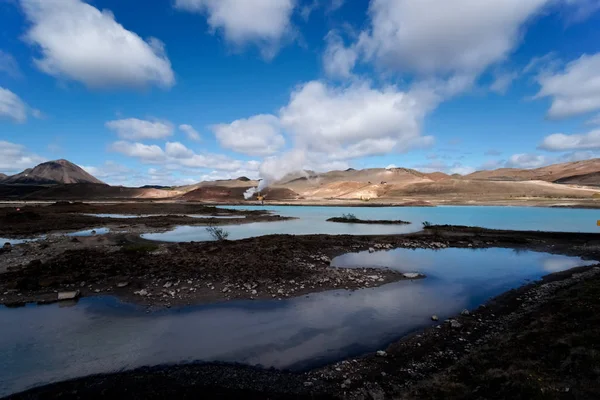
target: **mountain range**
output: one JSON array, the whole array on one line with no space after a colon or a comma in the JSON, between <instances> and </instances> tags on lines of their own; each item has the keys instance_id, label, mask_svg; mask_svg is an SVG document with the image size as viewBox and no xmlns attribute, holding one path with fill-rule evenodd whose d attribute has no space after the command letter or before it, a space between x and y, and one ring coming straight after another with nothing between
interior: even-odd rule
<instances>
[{"instance_id":1,"label":"mountain range","mask_svg":"<svg viewBox=\"0 0 600 400\"><path fill-rule=\"evenodd\" d=\"M270 200L287 201L300 200L317 202L359 200L374 200L393 203L418 201L434 203L484 201L491 202L504 199L529 199L534 198L559 199L591 199L596 194L600 195L600 158L582 161L558 164L535 169L502 168L495 170L478 171L468 175L449 175L442 172L424 173L410 168L376 168L359 170L351 169L320 173L312 171L301 171L288 175L265 190L263 194ZM237 179L199 182L193 185L174 187L152 185L139 188L114 187L106 184L67 160L57 160L43 163L13 176L0 175L0 198L46 199L80 199L163 198L214 202L243 201L243 194L247 189L258 186L259 181L241 177Z\"/></svg>"}]
</instances>

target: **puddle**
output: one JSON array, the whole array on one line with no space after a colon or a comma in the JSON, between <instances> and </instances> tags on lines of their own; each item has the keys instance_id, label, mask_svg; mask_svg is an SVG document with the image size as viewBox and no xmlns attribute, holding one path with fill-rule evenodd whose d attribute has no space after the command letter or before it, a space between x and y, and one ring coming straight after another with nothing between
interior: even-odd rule
<instances>
[{"instance_id":1,"label":"puddle","mask_svg":"<svg viewBox=\"0 0 600 400\"><path fill-rule=\"evenodd\" d=\"M84 237L97 235L101 235L109 233L110 230L107 228L94 228L92 229L84 230L71 233L68 233L67 236L76 237Z\"/></svg>"},{"instance_id":2,"label":"puddle","mask_svg":"<svg viewBox=\"0 0 600 400\"><path fill-rule=\"evenodd\" d=\"M112 297L84 298L75 307L61 308L57 305L12 309L0 307L0 397L32 386L92 374L110 372L147 365L197 361L221 361L297 370L311 368L384 348L390 343L412 331L431 324L430 315L437 314L443 319L465 308L473 308L491 297L548 273L590 263L581 259L533 252L492 249L485 250L445 249L440 251L426 250L398 250L385 252L349 254L335 259L334 264L354 267L380 265L406 272L418 271L427 275L426 279L393 283L377 288L350 292L341 290L325 292L288 300L240 301L147 313L139 307L121 303Z\"/></svg>"},{"instance_id":3,"label":"puddle","mask_svg":"<svg viewBox=\"0 0 600 400\"><path fill-rule=\"evenodd\" d=\"M6 243L10 243L12 245L22 244L24 243L33 242L44 239L45 237L44 235L43 237L27 239L18 239L4 238L0 238L0 246L2 246Z\"/></svg>"}]
</instances>

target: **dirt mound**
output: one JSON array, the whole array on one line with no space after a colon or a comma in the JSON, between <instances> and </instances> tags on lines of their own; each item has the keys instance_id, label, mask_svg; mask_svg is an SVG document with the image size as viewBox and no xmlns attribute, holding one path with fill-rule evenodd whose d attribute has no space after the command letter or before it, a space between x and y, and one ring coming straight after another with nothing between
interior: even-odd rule
<instances>
[{"instance_id":1,"label":"dirt mound","mask_svg":"<svg viewBox=\"0 0 600 400\"><path fill-rule=\"evenodd\" d=\"M413 197L424 196L451 199L504 199L512 197L555 197L590 198L594 194L593 190L571 188L541 181L521 182L486 181L455 179L451 179L437 182L423 183L412 184L402 188L395 188L387 193L385 197L403 197L401 196Z\"/></svg>"},{"instance_id":2,"label":"dirt mound","mask_svg":"<svg viewBox=\"0 0 600 400\"><path fill-rule=\"evenodd\" d=\"M453 178L449 175L442 172L432 172L434 173L430 173L424 174L426 177L434 181L439 181L452 179Z\"/></svg>"},{"instance_id":3,"label":"dirt mound","mask_svg":"<svg viewBox=\"0 0 600 400\"><path fill-rule=\"evenodd\" d=\"M592 186L600 186L600 172L595 172L591 173L579 175L576 175L564 178L557 179L554 183L565 184L570 184Z\"/></svg>"},{"instance_id":4,"label":"dirt mound","mask_svg":"<svg viewBox=\"0 0 600 400\"><path fill-rule=\"evenodd\" d=\"M103 182L94 177L78 166L66 160L62 159L61 160L51 161L40 164L32 169L27 169L20 173L7 178L3 180L4 183L35 184L67 184L84 183L105 184Z\"/></svg>"}]
</instances>

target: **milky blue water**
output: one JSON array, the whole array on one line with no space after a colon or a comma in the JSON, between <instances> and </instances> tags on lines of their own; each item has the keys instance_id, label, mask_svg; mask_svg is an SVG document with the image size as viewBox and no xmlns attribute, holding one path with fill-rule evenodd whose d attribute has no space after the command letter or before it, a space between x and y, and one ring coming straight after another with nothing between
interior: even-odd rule
<instances>
[{"instance_id":1,"label":"milky blue water","mask_svg":"<svg viewBox=\"0 0 600 400\"><path fill-rule=\"evenodd\" d=\"M423 221L428 221L434 224L445 224L475 226L496 229L555 231L576 232L589 232L600 233L597 222L600 218L600 210L555 208L521 207L448 206L436 207L334 207L312 206L223 206L234 210L269 210L278 215L299 218L291 221L265 222L224 227L230 234L230 239L235 240L271 234L293 234L297 235L316 234L353 234L366 235L411 233L421 230ZM169 232L142 235L145 239L172 242L201 241L214 240L203 226L180 226ZM370 220L402 220L412 222L412 225L364 225L327 222L328 218L340 216L351 213L361 219Z\"/></svg>"},{"instance_id":2,"label":"milky blue water","mask_svg":"<svg viewBox=\"0 0 600 400\"><path fill-rule=\"evenodd\" d=\"M385 266L404 272L421 272L427 275L426 279L393 283L377 288L354 291L336 290L285 300L237 301L146 313L142 308L122 303L111 297L84 298L75 306L62 308L60 304L11 309L0 306L0 397L37 385L92 374L117 371L147 365L201 361L220 361L298 370L310 368L381 349L410 332L434 324L429 317L436 313L442 320L467 308L473 308L491 297L546 274L590 263L581 259L541 253L503 249L471 250L466 249L422 250L403 249L386 252L350 254L334 259L334 265L352 267Z\"/></svg>"}]
</instances>

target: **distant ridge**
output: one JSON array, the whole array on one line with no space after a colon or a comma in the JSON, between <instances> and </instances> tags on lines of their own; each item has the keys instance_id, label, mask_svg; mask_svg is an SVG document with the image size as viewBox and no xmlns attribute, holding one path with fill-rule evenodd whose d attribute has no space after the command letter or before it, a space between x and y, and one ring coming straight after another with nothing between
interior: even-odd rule
<instances>
[{"instance_id":1,"label":"distant ridge","mask_svg":"<svg viewBox=\"0 0 600 400\"><path fill-rule=\"evenodd\" d=\"M6 178L2 180L2 184L26 184L35 185L58 184L92 183L97 184L106 184L96 178L75 164L63 159L59 160L51 161L40 164L33 168L29 168L18 174Z\"/></svg>"}]
</instances>

